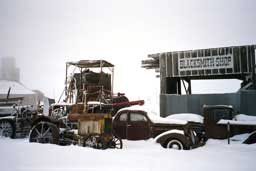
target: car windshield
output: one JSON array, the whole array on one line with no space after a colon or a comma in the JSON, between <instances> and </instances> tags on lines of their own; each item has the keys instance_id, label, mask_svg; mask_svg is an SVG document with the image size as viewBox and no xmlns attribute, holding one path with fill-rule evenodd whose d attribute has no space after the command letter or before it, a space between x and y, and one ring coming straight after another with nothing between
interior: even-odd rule
<instances>
[{"instance_id":1,"label":"car windshield","mask_svg":"<svg viewBox=\"0 0 256 171\"><path fill-rule=\"evenodd\" d=\"M135 113L131 113L130 116L130 121L135 122L143 121L141 122L147 122L147 121L146 117L141 114Z\"/></svg>"}]
</instances>

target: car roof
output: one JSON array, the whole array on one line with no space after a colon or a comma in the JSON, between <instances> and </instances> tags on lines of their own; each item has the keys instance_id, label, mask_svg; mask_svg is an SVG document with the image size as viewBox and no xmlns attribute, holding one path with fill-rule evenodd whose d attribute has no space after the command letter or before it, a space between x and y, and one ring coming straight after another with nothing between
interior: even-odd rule
<instances>
[{"instance_id":1,"label":"car roof","mask_svg":"<svg viewBox=\"0 0 256 171\"><path fill-rule=\"evenodd\" d=\"M150 120L154 123L171 124L176 124L183 125L187 124L187 121L175 119L168 119L161 117L154 112L147 108L142 106L135 105L135 106L128 107L120 109L117 113L121 112L122 111L139 111L146 112L148 117L149 117Z\"/></svg>"}]
</instances>

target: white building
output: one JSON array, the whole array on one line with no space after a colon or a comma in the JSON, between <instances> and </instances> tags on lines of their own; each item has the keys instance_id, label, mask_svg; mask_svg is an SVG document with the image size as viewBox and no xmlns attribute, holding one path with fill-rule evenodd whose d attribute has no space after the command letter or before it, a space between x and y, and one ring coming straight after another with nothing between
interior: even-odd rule
<instances>
[{"instance_id":1,"label":"white building","mask_svg":"<svg viewBox=\"0 0 256 171\"><path fill-rule=\"evenodd\" d=\"M40 103L38 102L43 100L43 94L36 91L33 91L23 85L20 81L20 69L16 67L15 58L11 57L0 58L0 101L4 101L7 99L7 95L10 88L9 98L24 98L21 102L22 105L33 105L35 108Z\"/></svg>"}]
</instances>

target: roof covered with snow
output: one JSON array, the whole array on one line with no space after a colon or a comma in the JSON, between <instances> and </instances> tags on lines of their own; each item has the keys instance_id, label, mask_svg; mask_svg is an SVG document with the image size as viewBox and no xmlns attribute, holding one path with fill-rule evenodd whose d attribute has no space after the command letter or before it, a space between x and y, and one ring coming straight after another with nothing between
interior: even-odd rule
<instances>
[{"instance_id":1,"label":"roof covered with snow","mask_svg":"<svg viewBox=\"0 0 256 171\"><path fill-rule=\"evenodd\" d=\"M11 87L10 95L15 94L23 94L21 95L28 94L35 94L34 92L27 88L22 84L18 82L14 81L0 80L0 94L6 94L6 96L10 87Z\"/></svg>"}]
</instances>

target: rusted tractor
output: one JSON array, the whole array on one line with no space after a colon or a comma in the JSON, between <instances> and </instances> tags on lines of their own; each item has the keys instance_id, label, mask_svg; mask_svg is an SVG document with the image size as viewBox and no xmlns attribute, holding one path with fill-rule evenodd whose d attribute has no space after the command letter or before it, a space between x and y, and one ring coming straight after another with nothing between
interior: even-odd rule
<instances>
[{"instance_id":1,"label":"rusted tractor","mask_svg":"<svg viewBox=\"0 0 256 171\"><path fill-rule=\"evenodd\" d=\"M56 120L52 119L49 121L42 121L33 126L31 130L29 138L30 142L47 143L63 145L69 145L73 144L85 147L90 147L98 149L102 149L113 148L122 149L122 140L116 136L112 130L112 118L111 114L95 113L73 113Z\"/></svg>"},{"instance_id":2,"label":"rusted tractor","mask_svg":"<svg viewBox=\"0 0 256 171\"><path fill-rule=\"evenodd\" d=\"M120 93L116 95L113 92L113 79L114 65L104 60L83 60L76 62L66 62L66 73L65 96L64 103L57 104L53 105L49 116L41 117L34 124L29 135L30 142L49 143L63 145L77 144L81 146L87 146L99 149L113 148L122 149L122 140L116 136L112 128L112 117L119 109L133 105L144 105L144 100L134 101L129 101L127 97ZM68 72L71 68L72 72ZM107 71L103 71L104 68Z\"/></svg>"},{"instance_id":3,"label":"rusted tractor","mask_svg":"<svg viewBox=\"0 0 256 171\"><path fill-rule=\"evenodd\" d=\"M115 135L112 130L112 118L111 114L81 114L83 115L77 114L71 114L70 116L69 114L69 119L73 121L77 121L78 119L78 144L82 146L87 146L99 149L114 148L121 149L122 147L122 140L116 136Z\"/></svg>"}]
</instances>

